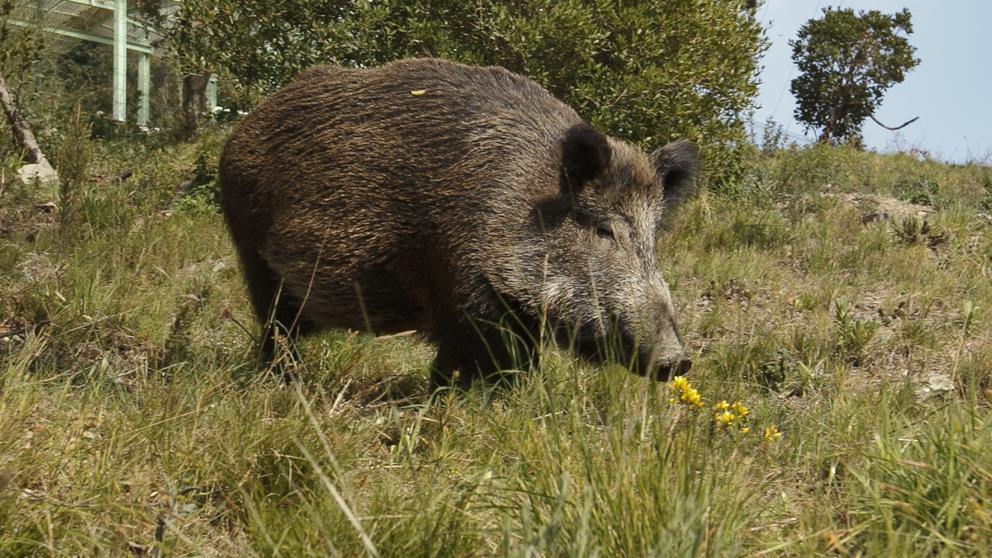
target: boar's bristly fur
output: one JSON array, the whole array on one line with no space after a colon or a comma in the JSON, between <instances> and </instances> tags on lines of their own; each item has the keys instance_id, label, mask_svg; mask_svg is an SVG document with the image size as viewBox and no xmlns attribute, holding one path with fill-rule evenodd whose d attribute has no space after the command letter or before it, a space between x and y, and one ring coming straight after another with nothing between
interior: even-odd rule
<instances>
[{"instance_id":1,"label":"boar's bristly fur","mask_svg":"<svg viewBox=\"0 0 992 558\"><path fill-rule=\"evenodd\" d=\"M383 334L417 329L438 347L432 383L468 386L474 379L534 364L543 330L593 361L618 360L641 374L662 378L689 368L675 322L671 298L656 262L655 232L690 189L698 158L693 146L677 141L649 156L627 143L602 135L535 83L498 67L472 67L435 59L410 59L371 69L319 68L309 70L257 108L234 130L220 160L221 204L241 261L254 310L265 327L263 354L272 358L274 323L291 337L326 328L349 328Z\"/></svg>"}]
</instances>

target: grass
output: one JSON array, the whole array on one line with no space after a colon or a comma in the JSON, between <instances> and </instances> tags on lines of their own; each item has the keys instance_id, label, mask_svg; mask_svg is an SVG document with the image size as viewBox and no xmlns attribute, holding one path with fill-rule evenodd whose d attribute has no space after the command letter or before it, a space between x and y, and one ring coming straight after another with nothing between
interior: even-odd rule
<instances>
[{"instance_id":1,"label":"grass","mask_svg":"<svg viewBox=\"0 0 992 558\"><path fill-rule=\"evenodd\" d=\"M432 350L409 337L381 339L337 331L303 342L300 381L288 387L253 370L254 326L229 239L211 201L210 165L224 135L219 131L194 144L151 148L133 142L75 146L90 162L71 192L5 184L0 202L0 556L737 556L834 554L856 556L989 556L992 552L992 232L988 216L992 171L979 165L958 166L830 148L780 150L756 158L752 172L733 194L702 195L659 242L659 253L697 363L688 379L702 397L702 409L689 408L667 385L650 383L616 367L590 368L561 353L548 356L542 370L509 389L429 397L426 378ZM714 421L720 400L746 404L748 431ZM44 203L61 199L75 204L71 227ZM171 203L179 181L195 176L196 184L179 203ZM135 172L126 182L116 178L125 166Z\"/></svg>"}]
</instances>

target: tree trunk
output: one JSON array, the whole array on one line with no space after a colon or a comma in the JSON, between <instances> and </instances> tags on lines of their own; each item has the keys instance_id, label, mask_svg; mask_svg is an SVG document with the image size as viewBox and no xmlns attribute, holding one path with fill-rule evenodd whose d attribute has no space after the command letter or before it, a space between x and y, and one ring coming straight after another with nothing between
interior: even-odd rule
<instances>
[{"instance_id":1,"label":"tree trunk","mask_svg":"<svg viewBox=\"0 0 992 558\"><path fill-rule=\"evenodd\" d=\"M183 80L183 108L185 117L186 139L192 139L196 137L202 115L205 111L206 97L205 93L211 74L210 72L204 72L201 74L190 74L185 76Z\"/></svg>"},{"instance_id":2,"label":"tree trunk","mask_svg":"<svg viewBox=\"0 0 992 558\"><path fill-rule=\"evenodd\" d=\"M25 152L26 162L37 166L31 173L43 180L57 179L57 175L38 145L34 136L27 124L20 115L7 88L4 78L0 73L0 103L3 107L7 120L11 127L16 142Z\"/></svg>"}]
</instances>

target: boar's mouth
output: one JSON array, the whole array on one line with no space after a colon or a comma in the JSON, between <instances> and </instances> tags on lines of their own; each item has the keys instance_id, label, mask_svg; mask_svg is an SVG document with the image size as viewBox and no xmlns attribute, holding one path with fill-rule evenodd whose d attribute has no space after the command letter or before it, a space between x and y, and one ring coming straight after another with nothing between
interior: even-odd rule
<instances>
[{"instance_id":1,"label":"boar's mouth","mask_svg":"<svg viewBox=\"0 0 992 558\"><path fill-rule=\"evenodd\" d=\"M568 343L579 357L596 364L613 363L621 364L637 375L660 381L668 380L672 376L687 373L691 365L690 361L680 358L665 360L657 358L650 343L640 341L627 323L618 319L613 319L608 330L604 333L599 324L582 324L574 331Z\"/></svg>"}]
</instances>

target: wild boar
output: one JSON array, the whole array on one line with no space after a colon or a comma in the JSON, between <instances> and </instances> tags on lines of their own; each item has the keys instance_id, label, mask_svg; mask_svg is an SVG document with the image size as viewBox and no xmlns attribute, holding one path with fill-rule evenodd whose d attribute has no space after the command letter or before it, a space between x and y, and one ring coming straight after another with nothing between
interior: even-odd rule
<instances>
[{"instance_id":1,"label":"wild boar","mask_svg":"<svg viewBox=\"0 0 992 558\"><path fill-rule=\"evenodd\" d=\"M262 353L271 359L275 327L292 337L327 328L348 328L386 334L416 329L438 348L432 371L432 385L466 385L504 370L534 365L542 339L553 338L593 361L616 360L645 375L661 379L691 368L676 325L671 295L656 262L656 231L691 191L698 162L697 150L687 142L672 143L648 155L637 147L597 132L570 108L534 82L499 67L474 67L437 59L408 59L365 70L327 66L308 70L261 105L234 129L220 160L221 206L239 256L255 313L264 327Z\"/></svg>"}]
</instances>

